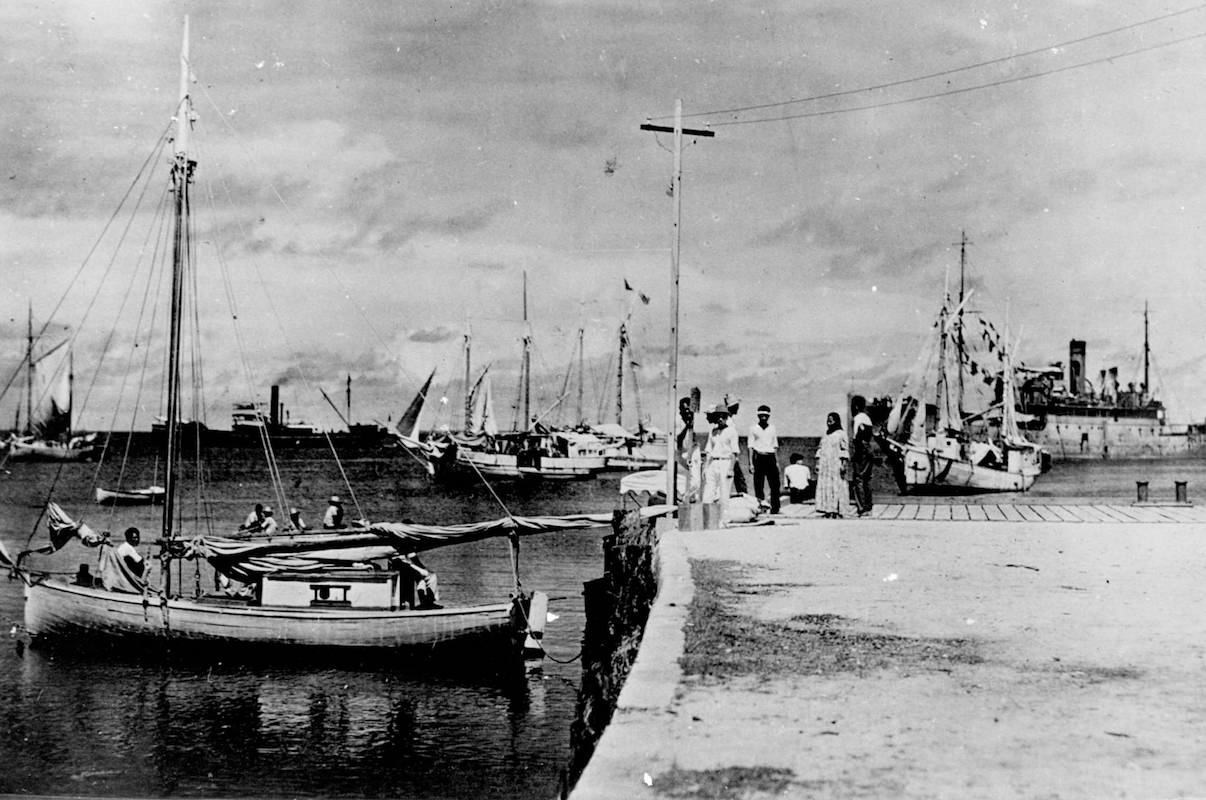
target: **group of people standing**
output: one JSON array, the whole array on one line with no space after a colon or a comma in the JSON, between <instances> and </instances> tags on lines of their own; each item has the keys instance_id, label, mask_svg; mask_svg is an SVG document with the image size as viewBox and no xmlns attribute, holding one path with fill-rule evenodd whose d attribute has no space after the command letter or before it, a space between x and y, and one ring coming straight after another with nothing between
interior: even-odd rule
<instances>
[{"instance_id":1,"label":"group of people standing","mask_svg":"<svg viewBox=\"0 0 1206 800\"><path fill-rule=\"evenodd\" d=\"M848 439L839 413L831 412L827 415L825 435L821 439L817 461L816 511L827 518L848 517L852 501L856 515L863 517L872 510L871 480L873 469L873 425L867 413L865 398L856 395L851 400L852 424L852 441Z\"/></svg>"},{"instance_id":2,"label":"group of people standing","mask_svg":"<svg viewBox=\"0 0 1206 800\"><path fill-rule=\"evenodd\" d=\"M827 518L850 516L851 508L860 517L870 513L872 506L871 478L873 471L873 425L866 411L866 399L856 395L851 400L852 425L849 439L838 412L827 414L826 430L818 448L815 493L816 511ZM701 500L706 503L727 500L735 485L740 492L745 489L739 461L740 453L737 432L730 424L733 408L727 401L704 412L711 426L703 451ZM770 422L771 408L762 404L756 411L757 419L747 433L748 464L756 500L773 515L780 513L780 477L778 463L779 440L774 425ZM813 491L810 473L800 454L793 454L784 475L790 502L801 502Z\"/></svg>"}]
</instances>

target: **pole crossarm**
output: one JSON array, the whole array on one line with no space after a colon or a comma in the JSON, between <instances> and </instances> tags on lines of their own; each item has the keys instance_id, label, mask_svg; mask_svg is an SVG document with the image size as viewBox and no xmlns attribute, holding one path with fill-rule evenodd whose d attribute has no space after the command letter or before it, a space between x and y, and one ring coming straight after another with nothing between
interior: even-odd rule
<instances>
[{"instance_id":1,"label":"pole crossarm","mask_svg":"<svg viewBox=\"0 0 1206 800\"><path fill-rule=\"evenodd\" d=\"M640 125L640 130L660 132L675 133L676 131L673 126L663 126L647 123ZM715 137L715 132L711 130L682 128L680 132L684 135L707 137Z\"/></svg>"}]
</instances>

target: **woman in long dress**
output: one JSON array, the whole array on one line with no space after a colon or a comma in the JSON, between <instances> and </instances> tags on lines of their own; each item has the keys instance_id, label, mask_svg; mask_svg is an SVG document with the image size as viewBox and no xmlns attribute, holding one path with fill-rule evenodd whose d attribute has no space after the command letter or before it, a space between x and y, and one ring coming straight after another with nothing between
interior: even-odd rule
<instances>
[{"instance_id":1,"label":"woman in long dress","mask_svg":"<svg viewBox=\"0 0 1206 800\"><path fill-rule=\"evenodd\" d=\"M827 431L820 444L817 469L817 482L815 502L816 511L826 518L836 518L844 516L849 506L849 489L847 481L849 455L847 437L838 413L832 412L827 415Z\"/></svg>"}]
</instances>

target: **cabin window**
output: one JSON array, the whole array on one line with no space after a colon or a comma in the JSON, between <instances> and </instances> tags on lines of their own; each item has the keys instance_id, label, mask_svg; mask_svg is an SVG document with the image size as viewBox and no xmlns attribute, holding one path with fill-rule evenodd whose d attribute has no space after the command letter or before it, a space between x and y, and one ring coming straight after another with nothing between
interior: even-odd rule
<instances>
[{"instance_id":1,"label":"cabin window","mask_svg":"<svg viewBox=\"0 0 1206 800\"><path fill-rule=\"evenodd\" d=\"M348 598L349 585L336 585L316 584L310 587L312 592L311 606L349 606L350 602Z\"/></svg>"}]
</instances>

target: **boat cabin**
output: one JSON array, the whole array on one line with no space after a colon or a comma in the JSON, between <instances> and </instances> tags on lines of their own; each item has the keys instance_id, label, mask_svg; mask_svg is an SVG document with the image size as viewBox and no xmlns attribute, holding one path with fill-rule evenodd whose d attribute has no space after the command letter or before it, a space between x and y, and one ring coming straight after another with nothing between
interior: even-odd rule
<instances>
[{"instance_id":1,"label":"boat cabin","mask_svg":"<svg viewBox=\"0 0 1206 800\"><path fill-rule=\"evenodd\" d=\"M303 608L329 608L394 610L432 607L432 600L421 588L416 576L409 570L384 570L348 567L314 572L282 571L263 576L259 593L259 606Z\"/></svg>"}]
</instances>

